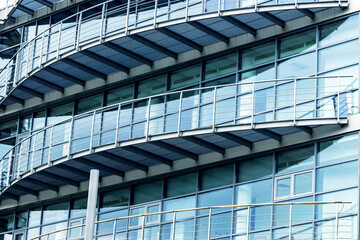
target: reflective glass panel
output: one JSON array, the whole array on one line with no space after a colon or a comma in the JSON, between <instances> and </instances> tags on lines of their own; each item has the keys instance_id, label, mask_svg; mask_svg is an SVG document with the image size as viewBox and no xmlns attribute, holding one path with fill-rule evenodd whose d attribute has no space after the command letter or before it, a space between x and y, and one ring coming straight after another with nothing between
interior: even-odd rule
<instances>
[{"instance_id":1,"label":"reflective glass panel","mask_svg":"<svg viewBox=\"0 0 360 240\"><path fill-rule=\"evenodd\" d=\"M136 204L157 200L161 198L162 190L162 181L154 181L152 182L143 184L135 186L134 189L134 199L133 203Z\"/></svg>"},{"instance_id":2,"label":"reflective glass panel","mask_svg":"<svg viewBox=\"0 0 360 240\"><path fill-rule=\"evenodd\" d=\"M49 115L47 125L51 125L61 121L69 118L69 116L72 116L73 110L73 103L69 103L67 104L52 108L49 109Z\"/></svg>"},{"instance_id":3,"label":"reflective glass panel","mask_svg":"<svg viewBox=\"0 0 360 240\"><path fill-rule=\"evenodd\" d=\"M345 136L338 139L328 141L319 143L319 151L317 157L317 164L320 165L328 164L358 158L359 144L358 133L353 135Z\"/></svg>"},{"instance_id":4,"label":"reflective glass panel","mask_svg":"<svg viewBox=\"0 0 360 240\"><path fill-rule=\"evenodd\" d=\"M353 161L351 162L345 163L327 167L321 168L317 170L316 179L317 179L316 184L316 191L319 192L328 191L336 189L349 187L358 185L358 161Z\"/></svg>"},{"instance_id":5,"label":"reflective glass panel","mask_svg":"<svg viewBox=\"0 0 360 240\"><path fill-rule=\"evenodd\" d=\"M27 116L22 117L20 121L20 133L22 133L29 132L31 129L31 120L32 116L31 115L27 115Z\"/></svg>"},{"instance_id":6,"label":"reflective glass panel","mask_svg":"<svg viewBox=\"0 0 360 240\"><path fill-rule=\"evenodd\" d=\"M186 174L174 177L168 178L166 181L166 197L172 197L186 194L191 193L196 191L197 181L197 173L189 173L191 174Z\"/></svg>"},{"instance_id":7,"label":"reflective glass panel","mask_svg":"<svg viewBox=\"0 0 360 240\"><path fill-rule=\"evenodd\" d=\"M272 180L271 179L250 183L237 186L235 190L235 204L249 204L266 203L271 202L272 194Z\"/></svg>"},{"instance_id":8,"label":"reflective glass panel","mask_svg":"<svg viewBox=\"0 0 360 240\"><path fill-rule=\"evenodd\" d=\"M283 61L278 64L278 78L281 79L287 78L304 77L309 76L315 74L316 70L316 54L317 53L314 52L310 53L288 59Z\"/></svg>"},{"instance_id":9,"label":"reflective glass panel","mask_svg":"<svg viewBox=\"0 0 360 240\"><path fill-rule=\"evenodd\" d=\"M70 216L71 218L84 217L86 214L87 202L87 198L82 198L78 199L72 200L71 205Z\"/></svg>"},{"instance_id":10,"label":"reflective glass panel","mask_svg":"<svg viewBox=\"0 0 360 240\"><path fill-rule=\"evenodd\" d=\"M276 180L276 197L282 197L289 196L291 192L291 178L284 178Z\"/></svg>"},{"instance_id":11,"label":"reflective glass panel","mask_svg":"<svg viewBox=\"0 0 360 240\"><path fill-rule=\"evenodd\" d=\"M78 100L76 108L77 112L77 114L81 114L92 110L97 109L102 107L103 98L103 94L100 94L93 96Z\"/></svg>"},{"instance_id":12,"label":"reflective glass panel","mask_svg":"<svg viewBox=\"0 0 360 240\"><path fill-rule=\"evenodd\" d=\"M241 93L252 91L253 86L252 82L255 82L267 80L271 80L275 79L275 69L274 64L271 64L264 67L260 67L253 70L248 71L241 73L241 83L245 83L237 86L239 87L238 92ZM265 82L263 83L256 83L254 86L254 90L256 90L274 85L274 82ZM244 84L246 83L250 83L248 84Z\"/></svg>"},{"instance_id":13,"label":"reflective glass panel","mask_svg":"<svg viewBox=\"0 0 360 240\"><path fill-rule=\"evenodd\" d=\"M234 176L233 168L233 164L229 164L229 165L219 167L210 169L207 169L201 172L201 190L203 190L222 186L232 184L233 182L233 174Z\"/></svg>"},{"instance_id":14,"label":"reflective glass panel","mask_svg":"<svg viewBox=\"0 0 360 240\"><path fill-rule=\"evenodd\" d=\"M0 126L0 139L1 139L16 135L17 133L17 119L15 119L13 120L1 123Z\"/></svg>"},{"instance_id":15,"label":"reflective glass panel","mask_svg":"<svg viewBox=\"0 0 360 240\"><path fill-rule=\"evenodd\" d=\"M16 139L14 138L10 138L12 139L8 139L0 142L0 159L8 153L8 151L12 149L15 144Z\"/></svg>"},{"instance_id":16,"label":"reflective glass panel","mask_svg":"<svg viewBox=\"0 0 360 240\"><path fill-rule=\"evenodd\" d=\"M237 54L231 54L233 55L229 55L216 59L206 62L205 67L205 80L231 73L236 71L237 58Z\"/></svg>"},{"instance_id":17,"label":"reflective glass panel","mask_svg":"<svg viewBox=\"0 0 360 240\"><path fill-rule=\"evenodd\" d=\"M254 159L243 161L238 162L237 167L238 165L238 176L237 181L239 182L243 182L258 179L264 177L270 176L272 174L273 166L273 159L272 155L269 156L256 158Z\"/></svg>"},{"instance_id":18,"label":"reflective glass panel","mask_svg":"<svg viewBox=\"0 0 360 240\"><path fill-rule=\"evenodd\" d=\"M315 49L316 39L316 33L315 29L313 30L307 31L302 33L287 37L280 40L280 56L281 58L296 54Z\"/></svg>"},{"instance_id":19,"label":"reflective glass panel","mask_svg":"<svg viewBox=\"0 0 360 240\"><path fill-rule=\"evenodd\" d=\"M3 232L10 231L14 229L14 214L9 214L11 215L4 215L0 216L0 223L1 221L0 228L0 233Z\"/></svg>"},{"instance_id":20,"label":"reflective glass panel","mask_svg":"<svg viewBox=\"0 0 360 240\"><path fill-rule=\"evenodd\" d=\"M125 210L120 210L107 213L99 214L98 219L99 221L106 220L128 216L128 209L123 209ZM98 224L97 229L97 233L98 235L105 234L109 234L113 232L114 226L114 222L112 221L102 223ZM116 231L122 231L126 229L128 223L128 219L124 219L120 220L117 220L116 225Z\"/></svg>"},{"instance_id":21,"label":"reflective glass panel","mask_svg":"<svg viewBox=\"0 0 360 240\"><path fill-rule=\"evenodd\" d=\"M312 192L312 180L313 176L312 172L308 172L306 173L298 174L294 176L294 195L302 194L304 193L308 193Z\"/></svg>"},{"instance_id":22,"label":"reflective glass panel","mask_svg":"<svg viewBox=\"0 0 360 240\"><path fill-rule=\"evenodd\" d=\"M198 83L199 83L200 79L200 65L197 65L179 70L172 73L170 78L170 88L171 90L179 88L193 84Z\"/></svg>"},{"instance_id":23,"label":"reflective glass panel","mask_svg":"<svg viewBox=\"0 0 360 240\"><path fill-rule=\"evenodd\" d=\"M58 223L50 225L43 226L41 229L41 233L43 234L47 233L52 232L63 229L67 227L67 222L60 222L62 223ZM53 234L50 234L47 240L52 240L65 239L66 235L66 232L64 231L59 231Z\"/></svg>"},{"instance_id":24,"label":"reflective glass panel","mask_svg":"<svg viewBox=\"0 0 360 240\"><path fill-rule=\"evenodd\" d=\"M123 206L127 206L129 202L130 193L130 189L128 188L121 188L123 189L118 189L110 191L106 191L101 194L101 198L100 202L101 206L101 211L108 210L113 210Z\"/></svg>"},{"instance_id":25,"label":"reflective glass panel","mask_svg":"<svg viewBox=\"0 0 360 240\"><path fill-rule=\"evenodd\" d=\"M277 154L277 163L276 170L277 168L277 173L284 173L298 171L304 169L309 168L313 166L314 154L314 146L310 146L306 147L303 147L293 150L281 152Z\"/></svg>"},{"instance_id":26,"label":"reflective glass panel","mask_svg":"<svg viewBox=\"0 0 360 240\"><path fill-rule=\"evenodd\" d=\"M107 105L110 105L130 100L133 98L133 94L134 88L132 83L131 85L127 85L116 89L114 89L108 92L106 96L107 98Z\"/></svg>"},{"instance_id":27,"label":"reflective glass panel","mask_svg":"<svg viewBox=\"0 0 360 240\"><path fill-rule=\"evenodd\" d=\"M199 194L198 195L198 206L196 207L204 207L217 206L232 205L233 193L233 188L224 188L226 189L222 189L214 191L207 192ZM208 213L209 210L200 210L199 212L198 210L198 215ZM227 209L223 208L225 209L213 209L212 213L217 212L227 210Z\"/></svg>"},{"instance_id":28,"label":"reflective glass panel","mask_svg":"<svg viewBox=\"0 0 360 240\"><path fill-rule=\"evenodd\" d=\"M141 80L138 84L137 93L137 97L140 98L141 98L158 94L162 93L166 91L166 76L164 75L158 77L142 81Z\"/></svg>"},{"instance_id":29,"label":"reflective glass panel","mask_svg":"<svg viewBox=\"0 0 360 240\"><path fill-rule=\"evenodd\" d=\"M275 44L276 43L273 42L259 46L254 47L243 51L242 56L242 60L241 65L242 63L242 69L245 69L253 67L257 65L269 62L274 60L275 58Z\"/></svg>"},{"instance_id":30,"label":"reflective glass panel","mask_svg":"<svg viewBox=\"0 0 360 240\"><path fill-rule=\"evenodd\" d=\"M41 207L37 207L39 208L34 208L29 210L29 223L28 225L29 227L36 226L40 225L41 219Z\"/></svg>"},{"instance_id":31,"label":"reflective glass panel","mask_svg":"<svg viewBox=\"0 0 360 240\"><path fill-rule=\"evenodd\" d=\"M179 198L177 199L167 200L163 202L163 211L170 211L183 209L187 209L196 208L196 196L190 196L188 197ZM177 212L176 215L176 219L188 218L189 217L194 216L195 212L193 211L185 211L183 212ZM173 220L174 214L172 213L168 213L170 214L164 214L162 217L162 221L169 221Z\"/></svg>"},{"instance_id":32,"label":"reflective glass panel","mask_svg":"<svg viewBox=\"0 0 360 240\"><path fill-rule=\"evenodd\" d=\"M38 112L34 113L33 124L33 130L36 130L44 127L45 125L45 111L40 111L42 112Z\"/></svg>"},{"instance_id":33,"label":"reflective glass panel","mask_svg":"<svg viewBox=\"0 0 360 240\"><path fill-rule=\"evenodd\" d=\"M23 228L27 226L28 214L29 213L25 210L26 211L19 212L15 215L17 215L16 218L16 229L18 229Z\"/></svg>"},{"instance_id":34,"label":"reflective glass panel","mask_svg":"<svg viewBox=\"0 0 360 240\"><path fill-rule=\"evenodd\" d=\"M69 206L68 202L62 202L64 203L59 203L51 205L45 206L43 212L43 223L47 223L59 221L64 220L68 218L68 214Z\"/></svg>"}]
</instances>

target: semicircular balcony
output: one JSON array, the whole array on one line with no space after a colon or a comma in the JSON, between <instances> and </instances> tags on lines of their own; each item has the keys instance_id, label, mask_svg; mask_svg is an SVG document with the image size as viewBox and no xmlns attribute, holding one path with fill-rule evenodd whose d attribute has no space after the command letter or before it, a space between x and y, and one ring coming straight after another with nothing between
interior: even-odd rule
<instances>
[{"instance_id":1,"label":"semicircular balcony","mask_svg":"<svg viewBox=\"0 0 360 240\"><path fill-rule=\"evenodd\" d=\"M56 191L61 186L66 184L78 187L81 182L87 180L91 167L101 170L102 176L115 175L123 177L128 171L139 170L146 174L150 167L160 164L170 167L178 160L185 159L196 161L203 155L212 152L224 157L228 149L241 145L249 151L258 142L268 139L281 143L283 136L301 131L311 135L314 129L329 125L340 128L348 122L348 111L354 101L353 94L358 90L357 79L350 76L326 76L327 84L322 86L316 83L325 77L311 77L292 79L281 79L212 86L165 93L144 98L131 100L98 109L69 118L40 130L34 133L21 141L5 154L0 163L1 179L1 199L11 198L17 199L24 193L35 195L40 191L47 189ZM349 83L349 78L353 83Z\"/></svg>"},{"instance_id":2,"label":"semicircular balcony","mask_svg":"<svg viewBox=\"0 0 360 240\"><path fill-rule=\"evenodd\" d=\"M36 97L43 98L45 94L55 91L64 92L64 89L72 85L84 86L87 81L97 78L106 80L108 75L119 71L127 73L135 67L142 65L152 66L155 61L166 58L171 58L176 60L179 54L191 50L202 51L204 47L220 41L227 45L234 37L244 34L250 34L255 36L258 30L275 25L284 28L287 22L305 16L311 19L315 18L317 12L330 8L343 9L349 5L347 0L331 0L327 1L301 0L251 0L247 1L229 0L202 0L164 1L160 0L144 1L130 1L126 4L114 4L116 0L110 0L82 11L52 26L22 46L0 74L0 103L2 107L16 103L24 104L25 100Z\"/></svg>"}]
</instances>

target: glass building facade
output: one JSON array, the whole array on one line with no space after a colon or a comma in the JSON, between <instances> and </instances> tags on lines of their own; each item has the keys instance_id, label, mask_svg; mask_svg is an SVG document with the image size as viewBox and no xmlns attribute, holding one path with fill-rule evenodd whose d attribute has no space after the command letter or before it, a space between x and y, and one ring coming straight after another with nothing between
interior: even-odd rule
<instances>
[{"instance_id":1,"label":"glass building facade","mask_svg":"<svg viewBox=\"0 0 360 240\"><path fill-rule=\"evenodd\" d=\"M66 97L27 108L14 110L6 107L0 115L0 172L0 187L5 190L22 177L46 166L52 169L52 162L81 153L91 147L103 147L144 137L179 132L178 139L182 139L180 132L212 127L287 121L322 119L337 119L357 116L359 112L359 64L360 58L359 37L359 11L354 11L308 25L295 30L215 52L209 56L199 57L155 71L151 70L137 77L121 79L87 91L79 91ZM233 240L288 239L286 234L290 231L293 239L334 239L332 233L337 226L333 206L321 205L294 205L290 211L289 205L275 205L279 203L326 202L338 201L349 202L342 210L341 218L351 229L344 239L359 239L359 155L360 129L351 121L348 129L340 132L331 128L320 137L311 135L295 144L282 146L285 137L278 146L258 151L254 146L247 154L240 153L182 169L141 177L135 180L115 182L99 188L96 216L96 221L175 210L232 205L260 204L249 212L251 219L246 231L240 230L244 208L226 208L214 210L213 215L219 219L231 219L233 223L210 221L208 209L180 213L174 221L172 214L151 215L146 218L137 217L119 221L114 225L109 222L99 223L95 229L96 239L137 239L154 240L177 239L226 239ZM40 235L85 223L87 194L80 190L75 193L60 195L43 200L38 199L6 206L6 199L0 205L0 240L30 239ZM34 39L48 30L47 43L59 38L60 31L53 33L52 27L62 21L59 29L65 32L74 24L91 32L90 24L77 24L80 20L106 14L100 0L73 4L63 11L59 11L0 32L0 71L19 63L18 76L26 77L25 68L41 65L43 55L36 50L41 44ZM110 31L115 21L126 20L129 26L142 27L153 12L146 12L150 7L140 1L126 11L135 13L127 19L121 19L127 8L120 8L119 17L107 19L106 31ZM159 1L159 18L170 19L186 9L189 14L197 9L198 1L170 1ZM24 61L24 56L12 57L33 39L33 56ZM75 239L81 228L70 232L60 232L47 239ZM205 1L203 12L212 12L219 8L218 1ZM248 1L236 1L236 7L225 1L223 8L241 8L254 5ZM48 45L45 58L52 59L57 51ZM116 9L123 4L119 1L111 1L105 9ZM295 214L291 225L285 218L291 210ZM91 160L101 164L105 161L95 154ZM275 5L275 1L261 1L263 5ZM301 129L316 129L311 123ZM284 128L283 136L294 133ZM276 1L277 4L285 4L293 1ZM182 229L181 233L174 233L177 227ZM29 145L20 145L28 139ZM219 143L222 149L233 148L224 146Z\"/></svg>"}]
</instances>

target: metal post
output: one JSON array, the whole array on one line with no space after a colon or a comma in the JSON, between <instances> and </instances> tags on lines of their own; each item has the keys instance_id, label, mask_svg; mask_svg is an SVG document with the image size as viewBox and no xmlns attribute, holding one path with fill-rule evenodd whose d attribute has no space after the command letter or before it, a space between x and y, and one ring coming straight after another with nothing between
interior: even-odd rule
<instances>
[{"instance_id":1,"label":"metal post","mask_svg":"<svg viewBox=\"0 0 360 240\"><path fill-rule=\"evenodd\" d=\"M76 42L76 46L75 48L78 52L79 50L80 38L81 26L82 16L82 12L80 12L78 23L78 28Z\"/></svg>"},{"instance_id":2,"label":"metal post","mask_svg":"<svg viewBox=\"0 0 360 240\"><path fill-rule=\"evenodd\" d=\"M207 239L210 240L211 238L211 222L212 208L209 209L209 213L208 228L208 234Z\"/></svg>"},{"instance_id":3,"label":"metal post","mask_svg":"<svg viewBox=\"0 0 360 240\"><path fill-rule=\"evenodd\" d=\"M246 234L246 240L247 240L251 239L249 238L250 224L250 206L249 204L247 211L247 219Z\"/></svg>"},{"instance_id":4,"label":"metal post","mask_svg":"<svg viewBox=\"0 0 360 240\"><path fill-rule=\"evenodd\" d=\"M290 203L290 207L289 218L289 238L288 238L289 240L292 239L292 207L293 207L292 203Z\"/></svg>"},{"instance_id":5,"label":"metal post","mask_svg":"<svg viewBox=\"0 0 360 240\"><path fill-rule=\"evenodd\" d=\"M213 106L213 110L212 125L212 131L215 132L215 126L216 110L216 101L217 87L215 87L214 90Z\"/></svg>"},{"instance_id":6,"label":"metal post","mask_svg":"<svg viewBox=\"0 0 360 240\"><path fill-rule=\"evenodd\" d=\"M295 77L294 82L294 90L293 94L294 94L293 103L294 107L293 105L293 122L295 126L296 122L296 92L297 84L297 80Z\"/></svg>"},{"instance_id":7,"label":"metal post","mask_svg":"<svg viewBox=\"0 0 360 240\"><path fill-rule=\"evenodd\" d=\"M112 240L115 240L116 238L116 229L117 219L115 219L113 227L113 231Z\"/></svg>"},{"instance_id":8,"label":"metal post","mask_svg":"<svg viewBox=\"0 0 360 240\"><path fill-rule=\"evenodd\" d=\"M338 100L337 109L337 121L339 124L340 120L340 78L339 76L337 77L338 81L338 87L337 96Z\"/></svg>"},{"instance_id":9,"label":"metal post","mask_svg":"<svg viewBox=\"0 0 360 240\"><path fill-rule=\"evenodd\" d=\"M156 28L157 16L157 7L158 1L157 0L153 0L155 1L154 12L154 28Z\"/></svg>"},{"instance_id":10,"label":"metal post","mask_svg":"<svg viewBox=\"0 0 360 240\"><path fill-rule=\"evenodd\" d=\"M19 155L17 165L18 163L17 170L17 179L21 178L20 177L20 167L21 163L22 147L22 143L20 143L19 146ZM16 156L15 159L16 161Z\"/></svg>"},{"instance_id":11,"label":"metal post","mask_svg":"<svg viewBox=\"0 0 360 240\"><path fill-rule=\"evenodd\" d=\"M153 98L149 97L148 102L147 115L147 119L145 133L146 140L148 141L149 130L150 124L149 125L150 119L151 103L151 99Z\"/></svg>"},{"instance_id":12,"label":"metal post","mask_svg":"<svg viewBox=\"0 0 360 240\"><path fill-rule=\"evenodd\" d=\"M72 118L70 122L70 127L69 138L68 142L69 146L68 147L68 158L70 158L71 152L71 144L72 140L73 126L74 118ZM66 128L65 129L66 131Z\"/></svg>"},{"instance_id":13,"label":"metal post","mask_svg":"<svg viewBox=\"0 0 360 240\"><path fill-rule=\"evenodd\" d=\"M250 94L252 94L251 98L252 96L251 103L251 107L252 105L251 109L252 107L251 114L251 128L253 128L254 122L254 103L255 87L255 82L253 82L252 87L252 93Z\"/></svg>"},{"instance_id":14,"label":"metal post","mask_svg":"<svg viewBox=\"0 0 360 240\"><path fill-rule=\"evenodd\" d=\"M181 123L181 119L182 105L183 92L180 92L179 104L179 108L178 121L178 136L180 136Z\"/></svg>"},{"instance_id":15,"label":"metal post","mask_svg":"<svg viewBox=\"0 0 360 240\"><path fill-rule=\"evenodd\" d=\"M51 156L52 144L52 140L53 136L54 126L52 126L50 132L49 143L49 147L48 162L48 166L51 166ZM45 138L46 136L46 129L45 131Z\"/></svg>"},{"instance_id":16,"label":"metal post","mask_svg":"<svg viewBox=\"0 0 360 240\"><path fill-rule=\"evenodd\" d=\"M36 145L37 135L39 134L36 134L32 137L34 138L33 147L33 153L31 162L31 166L30 170L33 174L34 170L34 163L35 155Z\"/></svg>"},{"instance_id":17,"label":"metal post","mask_svg":"<svg viewBox=\"0 0 360 240\"><path fill-rule=\"evenodd\" d=\"M8 164L8 170L7 175L6 186L9 186L10 182L10 173L12 162L13 155L13 151L10 151L10 154Z\"/></svg>"},{"instance_id":18,"label":"metal post","mask_svg":"<svg viewBox=\"0 0 360 240\"><path fill-rule=\"evenodd\" d=\"M29 74L28 74L29 72L29 66L30 54L31 46L31 42L29 42L27 46L28 48L27 56L26 65L26 75L28 78Z\"/></svg>"},{"instance_id":19,"label":"metal post","mask_svg":"<svg viewBox=\"0 0 360 240\"><path fill-rule=\"evenodd\" d=\"M41 68L42 62L43 49L44 41L45 32L43 32L42 35L41 47L40 52L39 59L39 63L38 67ZM34 41L36 41L35 39Z\"/></svg>"},{"instance_id":20,"label":"metal post","mask_svg":"<svg viewBox=\"0 0 360 240\"><path fill-rule=\"evenodd\" d=\"M115 137L114 141L115 140L114 142L116 148L117 145L118 134L119 128L120 118L121 104L119 104L118 107L117 115L115 133Z\"/></svg>"},{"instance_id":21,"label":"metal post","mask_svg":"<svg viewBox=\"0 0 360 240\"><path fill-rule=\"evenodd\" d=\"M146 216L143 216L142 219L142 223L141 236L141 240L144 240L145 238L145 224Z\"/></svg>"},{"instance_id":22,"label":"metal post","mask_svg":"<svg viewBox=\"0 0 360 240\"><path fill-rule=\"evenodd\" d=\"M88 197L87 205L86 222L85 229L84 240L93 240L95 225L95 221L96 207L98 191L99 179L99 170L93 169L90 172L89 186Z\"/></svg>"},{"instance_id":23,"label":"metal post","mask_svg":"<svg viewBox=\"0 0 360 240\"><path fill-rule=\"evenodd\" d=\"M127 9L126 21L125 30L125 34L128 35L129 20L130 10L130 4L131 0L128 0Z\"/></svg>"},{"instance_id":24,"label":"metal post","mask_svg":"<svg viewBox=\"0 0 360 240\"><path fill-rule=\"evenodd\" d=\"M172 233L171 240L175 240L175 230L176 216L176 212L174 212L172 226Z\"/></svg>"},{"instance_id":25,"label":"metal post","mask_svg":"<svg viewBox=\"0 0 360 240\"><path fill-rule=\"evenodd\" d=\"M338 230L339 224L339 216L338 211L339 207L339 203L336 203L336 217L335 222L336 220L336 228L335 226L336 231L335 229L336 233L335 240L338 240L338 234L339 230L338 232L339 228Z\"/></svg>"},{"instance_id":26,"label":"metal post","mask_svg":"<svg viewBox=\"0 0 360 240\"><path fill-rule=\"evenodd\" d=\"M93 137L94 129L95 121L96 111L93 112L93 113L91 125L90 141L89 146L89 153L92 153L93 143ZM99 132L99 138L100 136L101 129Z\"/></svg>"},{"instance_id":27,"label":"metal post","mask_svg":"<svg viewBox=\"0 0 360 240\"><path fill-rule=\"evenodd\" d=\"M100 30L100 34L99 39L101 44L103 41L104 25L105 18L105 14L106 2L103 4L102 10L101 21L100 19L101 23Z\"/></svg>"},{"instance_id":28,"label":"metal post","mask_svg":"<svg viewBox=\"0 0 360 240\"><path fill-rule=\"evenodd\" d=\"M189 4L189 0L186 0L186 4L185 2L186 6L185 13L185 21L188 21L188 16Z\"/></svg>"},{"instance_id":29,"label":"metal post","mask_svg":"<svg viewBox=\"0 0 360 240\"><path fill-rule=\"evenodd\" d=\"M218 14L220 17L221 11L221 0L218 0Z\"/></svg>"},{"instance_id":30,"label":"metal post","mask_svg":"<svg viewBox=\"0 0 360 240\"><path fill-rule=\"evenodd\" d=\"M60 49L61 38L62 30L62 26L63 22L61 21L59 25L59 33L57 47L57 54L56 58L59 59Z\"/></svg>"}]
</instances>

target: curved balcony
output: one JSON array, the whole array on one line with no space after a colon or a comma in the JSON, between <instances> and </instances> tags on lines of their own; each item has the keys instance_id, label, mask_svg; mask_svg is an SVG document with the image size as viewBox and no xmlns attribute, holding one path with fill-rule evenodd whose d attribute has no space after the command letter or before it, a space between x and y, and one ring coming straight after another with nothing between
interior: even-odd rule
<instances>
[{"instance_id":1,"label":"curved balcony","mask_svg":"<svg viewBox=\"0 0 360 240\"><path fill-rule=\"evenodd\" d=\"M224 155L227 148L242 145L251 149L254 143L270 138L280 142L283 135L300 131L311 134L314 127L325 125L342 125L347 123L347 114L357 112L357 102L354 92L358 91L357 80L349 76L334 76L332 77L314 77L265 81L213 86L167 93L124 102L79 115L47 127L24 139L7 152L0 162L1 178L1 198L9 198L18 199L19 191L36 195L38 191L46 189L56 190L60 185L69 184L78 187L80 182L87 180L89 170L94 167L102 170L102 176L113 174L123 177L126 171L137 169L146 172L149 166L157 164L164 164L171 167L174 161L187 158L197 161L199 155L211 152L215 152ZM322 80L326 80L326 84L319 84ZM45 183L49 181L56 186Z\"/></svg>"},{"instance_id":2,"label":"curved balcony","mask_svg":"<svg viewBox=\"0 0 360 240\"><path fill-rule=\"evenodd\" d=\"M273 203L242 205L218 206L176 210L121 217L95 222L96 235L109 239L211 239L232 236L241 239L261 239L265 240L276 239L288 240L293 239L302 239L306 240L317 239L327 240L334 239L356 239L356 219L351 217L355 204L340 202L305 202L283 203ZM83 239L85 230L84 218L72 223L71 227L47 233L30 239L32 240L45 239L53 240L72 239ZM282 228L277 227L270 232L271 226L282 226ZM271 208L278 210L271 213ZM314 214L315 207L317 212Z\"/></svg>"},{"instance_id":3,"label":"curved balcony","mask_svg":"<svg viewBox=\"0 0 360 240\"><path fill-rule=\"evenodd\" d=\"M128 4L118 5L114 4L115 0L111 0L80 12L54 25L24 45L11 60L0 74L0 104L5 105L16 103L24 104L24 100L35 97L43 98L45 93L56 91L63 92L66 87L74 84L84 86L86 82L95 78L106 79L109 74L118 71L128 73L134 67L145 64L151 67L154 61L168 57L177 59L178 54L193 49L202 51L203 47L218 42L228 44L231 38L247 33L255 35L257 30L268 26L277 25L284 28L288 21L304 16L314 19L316 12L329 8L345 8L349 3L345 0L314 1L292 0L281 1L257 0L242 1L234 0L205 1L201 0L172 1L170 5L159 0L134 2L129 0Z\"/></svg>"}]
</instances>

